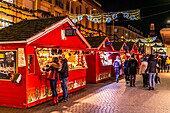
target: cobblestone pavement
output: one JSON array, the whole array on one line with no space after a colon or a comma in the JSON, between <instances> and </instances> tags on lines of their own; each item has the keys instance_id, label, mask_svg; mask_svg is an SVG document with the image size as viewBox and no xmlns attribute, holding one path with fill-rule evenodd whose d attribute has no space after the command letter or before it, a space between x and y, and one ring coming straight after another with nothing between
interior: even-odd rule
<instances>
[{"instance_id":1,"label":"cobblestone pavement","mask_svg":"<svg viewBox=\"0 0 170 113\"><path fill-rule=\"evenodd\" d=\"M142 85L142 78L139 74L138 76L137 74L136 87L129 87L129 85L126 85L124 79L121 79L117 84L113 79L97 84L88 84L86 88L79 91L71 94L69 95L70 97L68 102L62 103L57 104L59 105L54 106L50 106L51 101L36 106L28 109L20 109L4 107L0 107L0 113L170 113L170 73L159 73L159 75L161 79L161 84L156 84L156 89L151 91L148 90L148 88L143 88Z\"/></svg>"}]
</instances>

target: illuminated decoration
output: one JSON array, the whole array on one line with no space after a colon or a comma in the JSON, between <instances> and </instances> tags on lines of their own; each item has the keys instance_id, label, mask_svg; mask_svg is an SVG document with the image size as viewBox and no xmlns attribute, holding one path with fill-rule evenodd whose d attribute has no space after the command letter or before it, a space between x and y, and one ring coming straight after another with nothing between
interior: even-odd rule
<instances>
[{"instance_id":1,"label":"illuminated decoration","mask_svg":"<svg viewBox=\"0 0 170 113\"><path fill-rule=\"evenodd\" d=\"M83 20L83 16L78 16L78 20Z\"/></svg>"},{"instance_id":2,"label":"illuminated decoration","mask_svg":"<svg viewBox=\"0 0 170 113\"><path fill-rule=\"evenodd\" d=\"M109 18L106 18L106 22L109 23L111 22L111 17L107 17Z\"/></svg>"},{"instance_id":3,"label":"illuminated decoration","mask_svg":"<svg viewBox=\"0 0 170 113\"><path fill-rule=\"evenodd\" d=\"M126 39L126 42L138 42L139 40L144 43L146 43L150 42L150 43L156 40L158 38L156 37L147 37L149 38L140 39L142 38L130 39Z\"/></svg>"},{"instance_id":4,"label":"illuminated decoration","mask_svg":"<svg viewBox=\"0 0 170 113\"><path fill-rule=\"evenodd\" d=\"M98 21L97 17L96 19L95 17L93 20L94 23L97 23Z\"/></svg>"},{"instance_id":5,"label":"illuminated decoration","mask_svg":"<svg viewBox=\"0 0 170 113\"><path fill-rule=\"evenodd\" d=\"M78 20L75 18L71 20L74 22L75 24Z\"/></svg>"},{"instance_id":6,"label":"illuminated decoration","mask_svg":"<svg viewBox=\"0 0 170 113\"><path fill-rule=\"evenodd\" d=\"M90 20L92 20L92 16L90 15L88 15L87 19Z\"/></svg>"},{"instance_id":7,"label":"illuminated decoration","mask_svg":"<svg viewBox=\"0 0 170 113\"><path fill-rule=\"evenodd\" d=\"M82 20L84 16L86 16L88 20L93 22L96 23L98 23L105 22L103 23L107 22L107 23L111 22L111 21L116 19L118 18L118 14L123 14L123 18L128 19L133 21L134 20L139 20L140 18L140 10L138 9L134 10L123 11L117 12L112 12L104 13L94 14L88 15L90 14L71 14L70 17L73 21L73 19L78 19L76 20L80 21ZM75 24L77 21L74 21Z\"/></svg>"},{"instance_id":8,"label":"illuminated decoration","mask_svg":"<svg viewBox=\"0 0 170 113\"><path fill-rule=\"evenodd\" d=\"M113 14L112 17L114 19L116 19L118 17L117 14Z\"/></svg>"}]
</instances>

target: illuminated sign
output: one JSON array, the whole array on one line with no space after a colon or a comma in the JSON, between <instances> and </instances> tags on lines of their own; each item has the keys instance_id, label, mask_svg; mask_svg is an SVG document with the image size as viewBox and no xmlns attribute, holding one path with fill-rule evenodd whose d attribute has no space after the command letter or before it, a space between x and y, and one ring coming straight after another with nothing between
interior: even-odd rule
<instances>
[{"instance_id":1,"label":"illuminated sign","mask_svg":"<svg viewBox=\"0 0 170 113\"><path fill-rule=\"evenodd\" d=\"M76 36L76 29L65 29L65 36Z\"/></svg>"}]
</instances>

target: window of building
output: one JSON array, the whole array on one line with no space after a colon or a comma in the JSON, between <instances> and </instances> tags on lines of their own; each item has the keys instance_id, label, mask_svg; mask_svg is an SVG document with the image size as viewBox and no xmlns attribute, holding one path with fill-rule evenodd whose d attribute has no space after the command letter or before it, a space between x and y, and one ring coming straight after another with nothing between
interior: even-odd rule
<instances>
[{"instance_id":1,"label":"window of building","mask_svg":"<svg viewBox=\"0 0 170 113\"><path fill-rule=\"evenodd\" d=\"M42 10L48 12L49 10L50 9L46 7L41 5L40 8Z\"/></svg>"},{"instance_id":2,"label":"window of building","mask_svg":"<svg viewBox=\"0 0 170 113\"><path fill-rule=\"evenodd\" d=\"M79 7L76 7L76 14L79 14Z\"/></svg>"},{"instance_id":3,"label":"window of building","mask_svg":"<svg viewBox=\"0 0 170 113\"><path fill-rule=\"evenodd\" d=\"M61 7L59 8L63 8L63 0L55 0L55 5Z\"/></svg>"},{"instance_id":4,"label":"window of building","mask_svg":"<svg viewBox=\"0 0 170 113\"><path fill-rule=\"evenodd\" d=\"M86 14L88 14L88 8L86 8Z\"/></svg>"},{"instance_id":5,"label":"window of building","mask_svg":"<svg viewBox=\"0 0 170 113\"><path fill-rule=\"evenodd\" d=\"M46 0L47 2L52 3L52 0Z\"/></svg>"},{"instance_id":6,"label":"window of building","mask_svg":"<svg viewBox=\"0 0 170 113\"><path fill-rule=\"evenodd\" d=\"M14 0L1 0L7 2L8 2L13 4L14 2Z\"/></svg>"},{"instance_id":7,"label":"window of building","mask_svg":"<svg viewBox=\"0 0 170 113\"><path fill-rule=\"evenodd\" d=\"M34 9L34 1L30 0L24 0L23 3L23 7L25 7L29 9Z\"/></svg>"},{"instance_id":8,"label":"window of building","mask_svg":"<svg viewBox=\"0 0 170 113\"><path fill-rule=\"evenodd\" d=\"M82 8L80 4L80 14L82 14Z\"/></svg>"},{"instance_id":9,"label":"window of building","mask_svg":"<svg viewBox=\"0 0 170 113\"><path fill-rule=\"evenodd\" d=\"M34 55L30 55L32 54L28 55L28 69L29 73L35 73L35 60Z\"/></svg>"},{"instance_id":10,"label":"window of building","mask_svg":"<svg viewBox=\"0 0 170 113\"><path fill-rule=\"evenodd\" d=\"M56 11L55 12L55 16L60 16L62 14Z\"/></svg>"}]
</instances>

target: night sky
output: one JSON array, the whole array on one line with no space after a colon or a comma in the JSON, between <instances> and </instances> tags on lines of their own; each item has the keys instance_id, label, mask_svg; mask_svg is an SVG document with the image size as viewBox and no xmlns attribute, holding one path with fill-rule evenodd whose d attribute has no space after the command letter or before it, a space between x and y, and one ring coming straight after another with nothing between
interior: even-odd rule
<instances>
[{"instance_id":1,"label":"night sky","mask_svg":"<svg viewBox=\"0 0 170 113\"><path fill-rule=\"evenodd\" d=\"M170 19L170 0L96 0L102 5L102 9L106 12L111 12L124 11L129 10L140 9L141 13L141 20L135 21L130 21L129 23L136 26L136 28L140 29L144 34L144 36L148 36L149 34L150 23L155 23L155 29L156 35L161 39L160 34L159 32L161 28L165 27L166 24L168 19Z\"/></svg>"}]
</instances>

